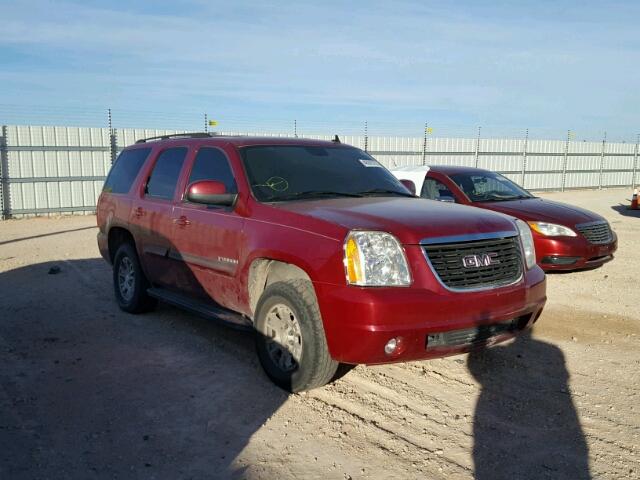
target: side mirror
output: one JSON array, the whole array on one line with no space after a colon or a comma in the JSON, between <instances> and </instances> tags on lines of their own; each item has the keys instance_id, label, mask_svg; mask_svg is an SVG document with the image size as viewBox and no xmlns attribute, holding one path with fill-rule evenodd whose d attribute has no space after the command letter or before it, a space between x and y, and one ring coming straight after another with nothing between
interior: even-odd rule
<instances>
[{"instance_id":1,"label":"side mirror","mask_svg":"<svg viewBox=\"0 0 640 480\"><path fill-rule=\"evenodd\" d=\"M416 195L416 187L413 181L406 179L401 179L400 182L414 195Z\"/></svg>"},{"instance_id":2,"label":"side mirror","mask_svg":"<svg viewBox=\"0 0 640 480\"><path fill-rule=\"evenodd\" d=\"M205 180L195 182L188 186L186 197L188 201L207 205L224 206L232 206L235 202L237 197L237 193L227 193L225 185L222 182L209 180Z\"/></svg>"}]
</instances>

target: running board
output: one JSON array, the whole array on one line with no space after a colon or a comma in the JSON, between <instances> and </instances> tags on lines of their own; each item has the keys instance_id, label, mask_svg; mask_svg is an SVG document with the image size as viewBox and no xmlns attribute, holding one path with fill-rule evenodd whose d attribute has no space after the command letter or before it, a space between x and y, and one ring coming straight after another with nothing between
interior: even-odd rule
<instances>
[{"instance_id":1,"label":"running board","mask_svg":"<svg viewBox=\"0 0 640 480\"><path fill-rule=\"evenodd\" d=\"M147 293L152 297L208 319L214 320L236 329L248 331L253 329L253 325L247 317L222 307L209 304L191 298L185 295L162 288L156 287L147 289Z\"/></svg>"}]
</instances>

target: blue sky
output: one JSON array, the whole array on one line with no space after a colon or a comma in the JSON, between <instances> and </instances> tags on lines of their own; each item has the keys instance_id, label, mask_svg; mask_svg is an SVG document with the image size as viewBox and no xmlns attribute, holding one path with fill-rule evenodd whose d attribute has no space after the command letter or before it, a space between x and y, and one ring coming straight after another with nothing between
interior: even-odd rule
<instances>
[{"instance_id":1,"label":"blue sky","mask_svg":"<svg viewBox=\"0 0 640 480\"><path fill-rule=\"evenodd\" d=\"M0 123L103 125L106 107L112 108L116 125L188 128L198 124L205 111L224 128L290 128L295 118L301 130L325 132L334 126L359 128L367 120L372 133L419 133L427 120L437 134L474 134L481 125L485 136L519 135L528 127L533 135L561 137L571 128L578 137L598 139L606 129L610 137L634 141L640 129L640 2L398 1L345 2L181 1L0 1L2 32L0 36Z\"/></svg>"}]
</instances>

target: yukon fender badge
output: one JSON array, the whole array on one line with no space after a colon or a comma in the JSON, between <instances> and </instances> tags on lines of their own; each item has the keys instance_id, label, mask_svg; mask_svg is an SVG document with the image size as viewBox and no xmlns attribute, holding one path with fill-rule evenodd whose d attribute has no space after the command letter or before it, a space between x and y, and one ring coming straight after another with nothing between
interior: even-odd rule
<instances>
[{"instance_id":1,"label":"yukon fender badge","mask_svg":"<svg viewBox=\"0 0 640 480\"><path fill-rule=\"evenodd\" d=\"M238 264L238 260L237 259L233 259L231 258L218 256L218 261L220 262L232 264Z\"/></svg>"}]
</instances>

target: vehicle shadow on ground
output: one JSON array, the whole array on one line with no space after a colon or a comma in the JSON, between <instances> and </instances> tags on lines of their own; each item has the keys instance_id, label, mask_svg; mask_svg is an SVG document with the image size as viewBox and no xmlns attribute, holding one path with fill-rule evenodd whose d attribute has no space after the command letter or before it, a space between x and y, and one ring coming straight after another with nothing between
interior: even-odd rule
<instances>
[{"instance_id":1,"label":"vehicle shadow on ground","mask_svg":"<svg viewBox=\"0 0 640 480\"><path fill-rule=\"evenodd\" d=\"M261 465L256 453L241 455L253 436L286 401L289 395L272 384L263 373L255 356L253 334L233 330L162 304L155 312L134 316L120 311L113 297L110 266L100 259L40 263L0 273L0 478L243 478L260 477ZM57 275L48 274L52 266L61 267Z\"/></svg>"},{"instance_id":2,"label":"vehicle shadow on ground","mask_svg":"<svg viewBox=\"0 0 640 480\"><path fill-rule=\"evenodd\" d=\"M619 204L611 207L611 209L615 211L624 216L626 216L640 218L640 210L635 210L629 209L628 205Z\"/></svg>"},{"instance_id":3,"label":"vehicle shadow on ground","mask_svg":"<svg viewBox=\"0 0 640 480\"><path fill-rule=\"evenodd\" d=\"M481 385L481 392L475 409L473 430L474 438L473 456L475 467L475 478L479 480L554 478L575 480L591 478L588 461L588 448L568 386L569 376L562 351L558 347L531 337L531 330L526 330L513 343L471 353L468 357L468 370Z\"/></svg>"},{"instance_id":4,"label":"vehicle shadow on ground","mask_svg":"<svg viewBox=\"0 0 640 480\"><path fill-rule=\"evenodd\" d=\"M93 225L87 227L83 227L72 229L53 232L46 233L13 239L4 241L0 241L0 246L12 243L30 240L40 238L64 234L74 232L93 229L97 229L97 226Z\"/></svg>"}]
</instances>

